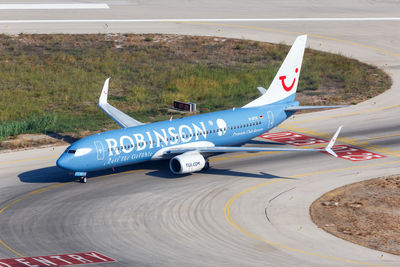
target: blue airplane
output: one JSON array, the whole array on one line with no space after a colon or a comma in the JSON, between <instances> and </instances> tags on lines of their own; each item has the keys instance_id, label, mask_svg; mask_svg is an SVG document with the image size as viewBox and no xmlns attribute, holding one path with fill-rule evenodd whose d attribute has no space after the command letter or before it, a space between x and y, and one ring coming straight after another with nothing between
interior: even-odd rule
<instances>
[{"instance_id":1,"label":"blue airplane","mask_svg":"<svg viewBox=\"0 0 400 267\"><path fill-rule=\"evenodd\" d=\"M74 172L81 182L87 183L87 172L101 170L152 160L170 159L169 166L172 173L177 174L182 174L200 171L209 167L208 157L217 153L246 151L247 152L274 151L321 151L321 149L301 149L254 147L242 147L238 146L274 128L299 110L344 107L342 106L299 106L299 102L295 101L295 97L307 38L306 34L297 38L268 89L258 88L262 95L243 107L182 118L146 124L139 122L107 103L109 77L105 82L97 105L123 128L93 135L82 139L69 146L57 161L57 166ZM340 126L324 150L333 156L338 157L331 149L341 129Z\"/></svg>"}]
</instances>

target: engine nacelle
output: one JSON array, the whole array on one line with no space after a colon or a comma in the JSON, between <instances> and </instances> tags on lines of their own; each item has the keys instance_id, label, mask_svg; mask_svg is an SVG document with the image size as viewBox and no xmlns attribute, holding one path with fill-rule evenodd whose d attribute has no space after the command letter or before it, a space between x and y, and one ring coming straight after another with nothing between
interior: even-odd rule
<instances>
[{"instance_id":1,"label":"engine nacelle","mask_svg":"<svg viewBox=\"0 0 400 267\"><path fill-rule=\"evenodd\" d=\"M199 171L203 169L206 163L205 159L199 152L195 151L189 151L191 152L186 152L171 159L169 164L171 172L175 174L182 174L194 172Z\"/></svg>"}]
</instances>

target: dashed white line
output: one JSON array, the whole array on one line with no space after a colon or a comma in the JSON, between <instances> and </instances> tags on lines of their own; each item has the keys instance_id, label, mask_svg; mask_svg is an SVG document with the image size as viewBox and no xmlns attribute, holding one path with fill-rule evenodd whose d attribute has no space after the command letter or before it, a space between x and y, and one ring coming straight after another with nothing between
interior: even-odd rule
<instances>
[{"instance_id":1,"label":"dashed white line","mask_svg":"<svg viewBox=\"0 0 400 267\"><path fill-rule=\"evenodd\" d=\"M352 21L356 22L367 21L400 21L400 17L376 17L374 18L234 18L212 19L172 19L174 18L168 19L59 19L37 20L0 20L0 23L4 24L6 23L10 24L27 23L131 23L154 22L329 22L333 21L338 22L347 22Z\"/></svg>"},{"instance_id":2,"label":"dashed white line","mask_svg":"<svg viewBox=\"0 0 400 267\"><path fill-rule=\"evenodd\" d=\"M107 4L103 3L77 3L75 4L0 4L0 10L40 10L61 9L108 9L109 7Z\"/></svg>"}]
</instances>

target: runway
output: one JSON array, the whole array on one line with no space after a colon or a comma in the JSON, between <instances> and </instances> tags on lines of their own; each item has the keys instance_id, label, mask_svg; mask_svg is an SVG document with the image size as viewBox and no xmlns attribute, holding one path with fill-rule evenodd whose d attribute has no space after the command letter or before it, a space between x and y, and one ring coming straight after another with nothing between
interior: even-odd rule
<instances>
[{"instance_id":1,"label":"runway","mask_svg":"<svg viewBox=\"0 0 400 267\"><path fill-rule=\"evenodd\" d=\"M274 131L291 131L321 138L333 133L339 125L344 125L338 142L384 155L385 158L357 162L334 158L320 153L300 155L293 153L226 154L213 158L210 171L177 177L171 176L166 162L143 164L95 174L84 185L77 183L65 172L55 167L55 161L66 147L45 148L5 153L0 153L0 259L10 258L96 251L117 260L112 266L354 266L399 266L400 257L362 247L337 238L318 228L310 219L309 206L320 195L339 186L375 177L400 173L400 104L397 97L400 90L400 20L327 20L327 18L397 18L398 5L393 2L352 1L324 2L294 1L276 2L253 1L246 3L239 1L153 1L101 1L110 8L99 9L49 10L0 10L0 32L15 34L20 32L31 33L168 33L230 37L291 44L297 35L304 33L309 35L308 44L311 48L345 55L382 68L394 79L392 88L381 95L349 108L296 115ZM292 21L246 20L252 18L297 18ZM36 20L63 20L56 23L41 23ZM126 20L165 19L168 21L128 21ZM299 18L326 18L319 21L297 19ZM96 22L71 22L71 20L99 20ZM194 18L210 20L206 21L190 21ZM75 4L79 2L67 1L62 4ZM216 21L228 18L232 21Z\"/></svg>"}]
</instances>

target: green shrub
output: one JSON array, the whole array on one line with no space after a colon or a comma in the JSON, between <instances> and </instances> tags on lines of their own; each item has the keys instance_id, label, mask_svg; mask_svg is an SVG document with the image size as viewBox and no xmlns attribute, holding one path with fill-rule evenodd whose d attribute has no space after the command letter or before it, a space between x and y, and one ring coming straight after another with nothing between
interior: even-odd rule
<instances>
[{"instance_id":1,"label":"green shrub","mask_svg":"<svg viewBox=\"0 0 400 267\"><path fill-rule=\"evenodd\" d=\"M33 115L29 117L20 120L14 121L8 121L0 123L0 140L3 140L11 136L16 136L20 134L27 133L44 133L53 127L54 127L57 121L57 115L53 113L42 115Z\"/></svg>"}]
</instances>

